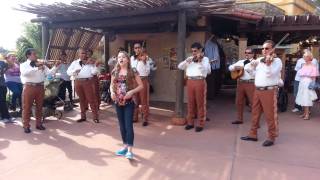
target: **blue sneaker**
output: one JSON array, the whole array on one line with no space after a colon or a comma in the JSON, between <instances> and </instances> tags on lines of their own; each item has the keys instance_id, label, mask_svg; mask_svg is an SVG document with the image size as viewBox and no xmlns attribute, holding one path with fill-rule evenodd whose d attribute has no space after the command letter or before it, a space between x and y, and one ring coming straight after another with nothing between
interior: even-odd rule
<instances>
[{"instance_id":1,"label":"blue sneaker","mask_svg":"<svg viewBox=\"0 0 320 180\"><path fill-rule=\"evenodd\" d=\"M121 149L117 151L116 152L117 157L118 156L122 156L126 155L126 154L128 151L128 149L126 148L122 149Z\"/></svg>"},{"instance_id":2,"label":"blue sneaker","mask_svg":"<svg viewBox=\"0 0 320 180\"><path fill-rule=\"evenodd\" d=\"M126 158L130 160L134 159L133 158L133 153L131 152L127 152L125 155Z\"/></svg>"}]
</instances>

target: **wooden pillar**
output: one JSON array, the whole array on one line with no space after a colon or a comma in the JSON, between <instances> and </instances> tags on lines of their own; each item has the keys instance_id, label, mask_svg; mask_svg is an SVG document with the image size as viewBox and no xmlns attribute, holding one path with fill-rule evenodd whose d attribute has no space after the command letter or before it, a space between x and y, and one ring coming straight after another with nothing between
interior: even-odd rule
<instances>
[{"instance_id":1,"label":"wooden pillar","mask_svg":"<svg viewBox=\"0 0 320 180\"><path fill-rule=\"evenodd\" d=\"M42 25L42 57L43 59L47 59L46 54L48 49L49 41L49 28L47 23L43 22Z\"/></svg>"},{"instance_id":2,"label":"wooden pillar","mask_svg":"<svg viewBox=\"0 0 320 180\"><path fill-rule=\"evenodd\" d=\"M107 72L111 71L109 70L108 61L110 57L109 48L110 47L109 42L109 33L104 33L104 59L106 72Z\"/></svg>"},{"instance_id":3,"label":"wooden pillar","mask_svg":"<svg viewBox=\"0 0 320 180\"><path fill-rule=\"evenodd\" d=\"M183 85L184 79L184 72L180 70L176 71L176 93L175 110L175 114L173 118L172 119L172 123L175 125L183 125L187 122L186 121L184 117L184 83ZM186 12L185 10L180 10L179 12L178 21L178 25L177 46L177 58L178 64L184 60L185 58L185 53L186 33Z\"/></svg>"},{"instance_id":4,"label":"wooden pillar","mask_svg":"<svg viewBox=\"0 0 320 180\"><path fill-rule=\"evenodd\" d=\"M239 55L238 59L244 59L245 57L245 50L247 47L247 37L244 35L240 35L239 42L239 46L238 57Z\"/></svg>"},{"instance_id":5,"label":"wooden pillar","mask_svg":"<svg viewBox=\"0 0 320 180\"><path fill-rule=\"evenodd\" d=\"M312 53L314 58L316 58L319 62L320 55L319 57L320 53L319 55L320 51L319 53L320 48L319 50L319 45L313 45L311 48Z\"/></svg>"}]
</instances>

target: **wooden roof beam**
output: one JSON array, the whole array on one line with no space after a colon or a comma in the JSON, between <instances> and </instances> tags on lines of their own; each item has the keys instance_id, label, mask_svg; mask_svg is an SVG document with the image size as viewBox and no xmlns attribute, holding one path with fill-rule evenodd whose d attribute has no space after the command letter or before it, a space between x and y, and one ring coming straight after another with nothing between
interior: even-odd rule
<instances>
[{"instance_id":1,"label":"wooden roof beam","mask_svg":"<svg viewBox=\"0 0 320 180\"><path fill-rule=\"evenodd\" d=\"M149 24L165 22L177 21L177 13L167 13L165 14L154 14L147 16L135 16L128 18L127 17L113 18L97 20L89 20L73 21L65 22L51 23L50 27L55 28L71 28L88 27L86 28L93 27L112 27L127 26L134 25Z\"/></svg>"},{"instance_id":2,"label":"wooden roof beam","mask_svg":"<svg viewBox=\"0 0 320 180\"><path fill-rule=\"evenodd\" d=\"M65 17L55 17L49 18L43 17L32 19L31 22L63 22L68 21L87 20L96 20L109 18L124 17L138 16L143 15L147 15L160 13L164 13L177 12L182 7L174 6L172 7L165 7L145 9L139 9L139 10L123 12L103 14L99 13L87 15L85 16Z\"/></svg>"}]
</instances>

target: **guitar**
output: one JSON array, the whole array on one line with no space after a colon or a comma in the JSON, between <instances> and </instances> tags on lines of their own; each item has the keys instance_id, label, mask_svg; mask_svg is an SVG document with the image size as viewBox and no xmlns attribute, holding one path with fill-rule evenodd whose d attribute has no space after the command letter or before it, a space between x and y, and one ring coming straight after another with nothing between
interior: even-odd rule
<instances>
[{"instance_id":1,"label":"guitar","mask_svg":"<svg viewBox=\"0 0 320 180\"><path fill-rule=\"evenodd\" d=\"M241 75L242 77L244 73L244 69L242 66L241 68L230 72L231 74L231 78L233 79L237 79L241 77Z\"/></svg>"}]
</instances>

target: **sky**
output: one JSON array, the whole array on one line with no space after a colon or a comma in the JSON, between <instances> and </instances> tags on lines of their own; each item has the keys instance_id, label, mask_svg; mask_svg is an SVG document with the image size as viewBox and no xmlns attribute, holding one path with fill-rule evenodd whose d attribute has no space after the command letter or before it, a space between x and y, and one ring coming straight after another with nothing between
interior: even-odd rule
<instances>
[{"instance_id":1,"label":"sky","mask_svg":"<svg viewBox=\"0 0 320 180\"><path fill-rule=\"evenodd\" d=\"M2 26L0 28L0 47L2 47L9 50L15 50L16 41L22 34L23 36L23 28L22 24L25 22L30 22L31 19L36 18L36 15L25 12L19 11L13 9L14 7L18 8L20 3L21 4L30 4L28 3L37 4L43 3L47 4L51 4L55 2L68 2L71 0L1 0L0 3L1 10L0 11L1 22Z\"/></svg>"}]
</instances>

